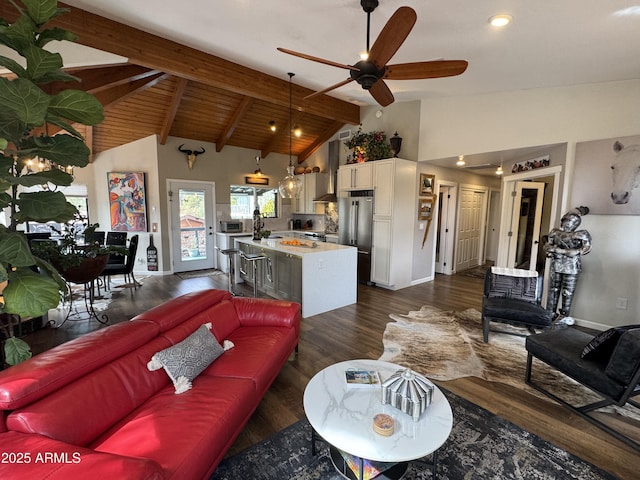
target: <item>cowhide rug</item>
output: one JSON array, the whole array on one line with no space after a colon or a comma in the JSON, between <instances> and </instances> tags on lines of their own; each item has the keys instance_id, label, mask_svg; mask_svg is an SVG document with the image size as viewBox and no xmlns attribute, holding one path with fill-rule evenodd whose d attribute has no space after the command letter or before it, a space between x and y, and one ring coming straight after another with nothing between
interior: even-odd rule
<instances>
[{"instance_id":1,"label":"cowhide rug","mask_svg":"<svg viewBox=\"0 0 640 480\"><path fill-rule=\"evenodd\" d=\"M489 343L483 342L481 315L476 309L469 309L461 312L445 311L429 306L424 306L418 311L412 311L407 314L389 314L394 321L387 324L383 337L384 353L379 359L409 367L431 379L444 381L469 376L477 377L490 381L511 385L548 400L544 395L524 382L526 363L525 337L496 332L496 330L527 334L527 329L492 322ZM581 405L602 399L590 390L541 362L534 360L533 378L536 383L545 385L560 397L575 405ZM608 407L608 411L613 411L640 421L640 412L632 407Z\"/></svg>"}]
</instances>

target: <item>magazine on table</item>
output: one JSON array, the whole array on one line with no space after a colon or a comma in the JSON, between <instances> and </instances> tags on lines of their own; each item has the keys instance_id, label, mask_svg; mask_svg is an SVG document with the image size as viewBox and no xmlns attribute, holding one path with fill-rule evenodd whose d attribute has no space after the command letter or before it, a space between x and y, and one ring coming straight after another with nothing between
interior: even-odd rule
<instances>
[{"instance_id":1,"label":"magazine on table","mask_svg":"<svg viewBox=\"0 0 640 480\"><path fill-rule=\"evenodd\" d=\"M381 387L381 380L378 371L361 369L347 369L345 372L345 378L346 382L349 387Z\"/></svg>"}]
</instances>

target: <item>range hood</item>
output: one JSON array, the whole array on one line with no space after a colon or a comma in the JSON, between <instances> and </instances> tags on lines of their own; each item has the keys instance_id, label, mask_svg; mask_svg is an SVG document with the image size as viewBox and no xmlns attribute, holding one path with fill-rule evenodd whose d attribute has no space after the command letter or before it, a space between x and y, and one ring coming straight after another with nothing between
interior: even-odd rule
<instances>
[{"instance_id":1,"label":"range hood","mask_svg":"<svg viewBox=\"0 0 640 480\"><path fill-rule=\"evenodd\" d=\"M337 202L337 197L334 190L336 181L337 171L339 159L339 150L340 140L329 141L328 167L329 173L327 193L324 194L315 199L314 198L314 203L333 203Z\"/></svg>"}]
</instances>

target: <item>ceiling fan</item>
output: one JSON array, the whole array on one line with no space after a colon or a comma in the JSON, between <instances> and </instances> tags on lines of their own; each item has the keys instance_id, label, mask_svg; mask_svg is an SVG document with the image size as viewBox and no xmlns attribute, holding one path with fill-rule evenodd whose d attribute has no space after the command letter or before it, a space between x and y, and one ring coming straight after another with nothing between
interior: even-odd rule
<instances>
[{"instance_id":1,"label":"ceiling fan","mask_svg":"<svg viewBox=\"0 0 640 480\"><path fill-rule=\"evenodd\" d=\"M382 106L387 106L394 102L394 96L384 80L411 80L435 78L454 76L461 74L467 69L468 62L464 60L437 60L390 65L386 64L393 56L408 36L417 19L416 13L412 8L404 6L397 9L385 25L370 49L370 16L379 4L378 0L361 0L360 4L367 15L367 58L359 61L353 65L347 65L282 48L277 49L282 52L305 59L348 70L350 71L350 77L334 85L305 97L308 98L325 93L343 86L355 80L363 89L368 90L376 101Z\"/></svg>"}]
</instances>

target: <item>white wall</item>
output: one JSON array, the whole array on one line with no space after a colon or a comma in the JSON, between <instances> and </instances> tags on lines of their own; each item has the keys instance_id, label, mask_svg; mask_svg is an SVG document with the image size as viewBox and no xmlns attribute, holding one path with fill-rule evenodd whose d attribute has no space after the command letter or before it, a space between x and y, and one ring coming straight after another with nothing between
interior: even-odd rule
<instances>
[{"instance_id":1,"label":"white wall","mask_svg":"<svg viewBox=\"0 0 640 480\"><path fill-rule=\"evenodd\" d=\"M93 191L96 198L89 197L91 207L90 216L93 222L99 222L101 230L110 231L109 197L108 192L107 173L113 171L132 172L144 172L146 176L147 221L150 231L152 223L157 223L159 231L154 236L154 242L158 252L159 265L158 270L163 271L162 256L162 246L159 241L162 230L162 220L160 214L160 208L159 181L157 163L157 146L156 136L154 135L101 153L96 155L91 165L93 172ZM149 244L149 234L145 232L139 232L139 242L136 265L134 271L147 273L146 258L146 249ZM130 237L136 233L128 233Z\"/></svg>"},{"instance_id":2,"label":"white wall","mask_svg":"<svg viewBox=\"0 0 640 480\"><path fill-rule=\"evenodd\" d=\"M469 154L564 142L568 144L562 211L575 206L567 204L576 142L640 134L640 116L637 111L640 100L640 80L532 90L453 98L423 99L421 106L419 160L427 160L455 156L461 151ZM578 318L603 326L636 323L640 320L640 248L637 240L640 236L640 216L586 216L583 221L583 227L589 230L593 238L593 251L583 260L583 270L575 296L573 314ZM627 310L614 309L616 297L625 297L629 299Z\"/></svg>"}]
</instances>

